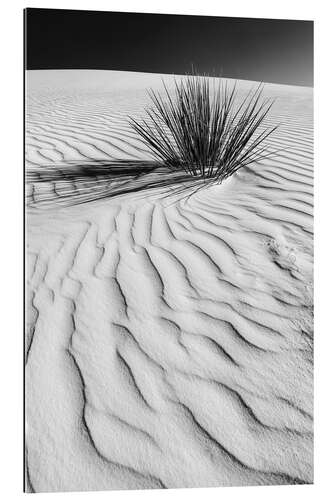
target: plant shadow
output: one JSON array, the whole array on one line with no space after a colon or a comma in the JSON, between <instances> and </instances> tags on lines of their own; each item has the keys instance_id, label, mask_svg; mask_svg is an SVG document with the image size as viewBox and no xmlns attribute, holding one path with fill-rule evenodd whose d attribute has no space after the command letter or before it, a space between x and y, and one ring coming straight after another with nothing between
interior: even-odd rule
<instances>
[{"instance_id":1,"label":"plant shadow","mask_svg":"<svg viewBox=\"0 0 333 500\"><path fill-rule=\"evenodd\" d=\"M142 192L146 194L148 190L159 188L166 188L162 194L166 196L186 190L195 183L192 176L182 171L175 172L155 161L125 160L113 160L111 161L98 161L55 163L28 168L26 174L26 205L32 208L76 205L136 192Z\"/></svg>"}]
</instances>

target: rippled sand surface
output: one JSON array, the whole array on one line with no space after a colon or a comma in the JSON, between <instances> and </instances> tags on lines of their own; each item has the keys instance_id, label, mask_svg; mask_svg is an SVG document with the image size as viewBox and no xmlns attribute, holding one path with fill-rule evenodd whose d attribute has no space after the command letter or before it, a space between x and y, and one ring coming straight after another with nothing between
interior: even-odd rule
<instances>
[{"instance_id":1,"label":"rippled sand surface","mask_svg":"<svg viewBox=\"0 0 333 500\"><path fill-rule=\"evenodd\" d=\"M106 71L73 71L30 71L27 75L26 158L27 232L26 381L26 462L28 491L55 491L310 483L313 479L312 456L313 303L312 299L313 229L312 88L266 84L265 95L276 99L269 122L281 124L270 143L280 150L279 156L240 171L223 184L197 191L186 183L188 197L176 189L182 179L152 165L146 150L127 125L127 115L139 115L147 102L146 87L160 88L160 75ZM243 81L238 83L241 95L255 84Z\"/></svg>"}]
</instances>

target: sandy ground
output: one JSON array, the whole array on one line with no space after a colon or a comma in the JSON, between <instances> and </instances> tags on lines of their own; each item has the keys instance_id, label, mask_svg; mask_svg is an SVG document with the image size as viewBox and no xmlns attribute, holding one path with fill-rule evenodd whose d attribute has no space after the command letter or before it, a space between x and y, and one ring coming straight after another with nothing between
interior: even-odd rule
<instances>
[{"instance_id":1,"label":"sandy ground","mask_svg":"<svg viewBox=\"0 0 333 500\"><path fill-rule=\"evenodd\" d=\"M166 174L147 171L135 180L140 189L132 191L133 174L114 180L105 171L108 162L127 159L143 165L149 156L126 123L126 116L139 114L147 101L145 88L160 86L160 75L103 71L74 71L30 71L27 75L26 168L27 172L26 441L27 491L49 491L189 487L300 483L313 481L312 452L313 303L312 298L313 233L312 206L312 88L266 84L265 94L277 99L269 120L282 123L270 143L282 150L279 157L240 171L224 184L199 191L188 198L176 192L171 198L164 195L171 187L153 187ZM254 82L239 82L240 93L245 92ZM114 187L121 187L119 196L111 196ZM82 165L92 167L93 173L82 170Z\"/></svg>"}]
</instances>

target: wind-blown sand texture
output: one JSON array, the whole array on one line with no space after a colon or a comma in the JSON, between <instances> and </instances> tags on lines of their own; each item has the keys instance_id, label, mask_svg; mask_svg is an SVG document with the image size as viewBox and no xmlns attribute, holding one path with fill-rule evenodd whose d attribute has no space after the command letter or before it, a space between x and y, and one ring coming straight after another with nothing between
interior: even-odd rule
<instances>
[{"instance_id":1,"label":"wind-blown sand texture","mask_svg":"<svg viewBox=\"0 0 333 500\"><path fill-rule=\"evenodd\" d=\"M127 125L127 115L139 116L147 102L146 87L161 88L160 75L120 72L119 71L28 71L27 75L26 164L27 225L26 350L26 479L28 491L54 491L312 483L312 414L313 339L312 274L313 259L312 180L312 88L266 84L265 95L277 98L268 122L282 124L270 141L273 147L283 148L278 157L241 170L225 183L195 192L190 198L176 191L172 196L165 196L177 185L172 173L154 169L147 151ZM254 83L242 81L238 86L243 93ZM122 175L109 175L113 168Z\"/></svg>"}]
</instances>

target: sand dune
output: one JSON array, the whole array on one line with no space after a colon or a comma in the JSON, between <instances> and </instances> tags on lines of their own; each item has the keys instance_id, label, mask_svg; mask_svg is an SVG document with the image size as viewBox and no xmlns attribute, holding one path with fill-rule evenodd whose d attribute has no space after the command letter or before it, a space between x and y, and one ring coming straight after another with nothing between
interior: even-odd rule
<instances>
[{"instance_id":1,"label":"sand dune","mask_svg":"<svg viewBox=\"0 0 333 500\"><path fill-rule=\"evenodd\" d=\"M182 177L170 179L170 174L151 165L147 151L127 125L126 116L140 113L147 101L145 88L160 86L160 75L103 71L29 71L27 78L26 158L27 229L26 434L27 489L31 491L56 491L139 488L161 488L300 483L313 481L312 450L313 303L312 298L313 235L312 156L312 88L266 84L265 94L277 99L269 120L282 123L270 142L281 151L278 157L240 171L224 183L194 192L189 198L176 189ZM121 167L122 176L110 176L110 165ZM254 84L246 81L238 83L242 94Z\"/></svg>"}]
</instances>

